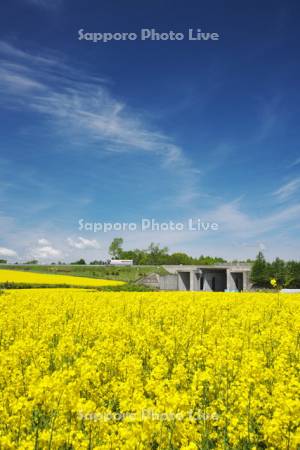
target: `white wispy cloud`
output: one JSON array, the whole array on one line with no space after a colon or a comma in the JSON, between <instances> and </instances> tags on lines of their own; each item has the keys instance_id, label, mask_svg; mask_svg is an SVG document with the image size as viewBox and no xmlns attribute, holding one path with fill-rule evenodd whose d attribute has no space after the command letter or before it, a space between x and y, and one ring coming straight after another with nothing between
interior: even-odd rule
<instances>
[{"instance_id":1,"label":"white wispy cloud","mask_svg":"<svg viewBox=\"0 0 300 450\"><path fill-rule=\"evenodd\" d=\"M99 152L124 153L150 154L161 161L161 167L169 172L169 176L180 178L183 183L177 182L180 187L180 194L187 198L192 197L198 188L199 174L184 150L173 142L172 138L150 124L142 112L132 110L130 106L114 97L108 87L108 81L69 66L58 56L45 52L43 54L27 52L4 41L0 41L0 91L3 98L3 104L38 113L60 137L63 137L76 146L80 143L89 146Z\"/></svg>"},{"instance_id":2,"label":"white wispy cloud","mask_svg":"<svg viewBox=\"0 0 300 450\"><path fill-rule=\"evenodd\" d=\"M2 247L0 247L0 256L10 257L17 256L17 255L16 251L13 250L8 248Z\"/></svg>"},{"instance_id":3,"label":"white wispy cloud","mask_svg":"<svg viewBox=\"0 0 300 450\"><path fill-rule=\"evenodd\" d=\"M297 157L294 161L290 162L292 163L288 166L289 168L294 167L300 164L300 157L298 159Z\"/></svg>"},{"instance_id":4,"label":"white wispy cloud","mask_svg":"<svg viewBox=\"0 0 300 450\"><path fill-rule=\"evenodd\" d=\"M43 238L42 238L38 240L38 244L44 246L51 245L49 241L47 239Z\"/></svg>"},{"instance_id":5,"label":"white wispy cloud","mask_svg":"<svg viewBox=\"0 0 300 450\"><path fill-rule=\"evenodd\" d=\"M40 70L42 70L44 66L56 68L59 62L61 68L65 69L64 61L59 61L58 57L51 54L45 55L45 53L43 52L33 54L25 51L17 47L6 41L0 40L0 53L7 59L3 59L2 63L11 67L15 66L16 70L23 71L32 72L32 66L28 65L29 66L23 65L22 67L22 62L28 63L32 63L35 65L40 64Z\"/></svg>"},{"instance_id":6,"label":"white wispy cloud","mask_svg":"<svg viewBox=\"0 0 300 450\"><path fill-rule=\"evenodd\" d=\"M75 241L74 239L69 237L68 239L67 237L67 241L69 245L69 246L78 249L99 249L100 247L100 243L95 240L90 240L82 237L78 237Z\"/></svg>"},{"instance_id":7,"label":"white wispy cloud","mask_svg":"<svg viewBox=\"0 0 300 450\"><path fill-rule=\"evenodd\" d=\"M300 184L300 177L298 177L282 185L280 188L273 192L273 196L274 196L280 201L285 201L289 199L299 190Z\"/></svg>"},{"instance_id":8,"label":"white wispy cloud","mask_svg":"<svg viewBox=\"0 0 300 450\"><path fill-rule=\"evenodd\" d=\"M36 248L31 251L32 256L35 258L40 259L38 258L45 259L51 258L53 257L55 258L61 256L61 251L57 249L50 245L46 245L48 246L44 246Z\"/></svg>"},{"instance_id":9,"label":"white wispy cloud","mask_svg":"<svg viewBox=\"0 0 300 450\"><path fill-rule=\"evenodd\" d=\"M78 129L86 138L106 144L106 149L112 152L139 151L150 152L162 158L164 164L189 169L190 163L181 148L173 143L169 136L148 126L140 113L134 112L125 104L112 96L107 87L100 78L77 76L76 70L71 77L72 70L63 64L63 70L59 72L58 59L37 55L32 55L5 42L0 42L0 52L4 57L0 66L0 89L4 92L9 90L8 101L23 107L25 106L41 114L46 118L55 120L60 130L66 131L71 129L78 139Z\"/></svg>"},{"instance_id":10,"label":"white wispy cloud","mask_svg":"<svg viewBox=\"0 0 300 450\"><path fill-rule=\"evenodd\" d=\"M28 92L37 89L41 89L44 87L40 83L34 80L29 77L24 73L18 72L14 70L18 67L17 66L7 65L3 64L0 70L0 78L2 86L2 89L7 89L11 92L15 92L17 91L22 92Z\"/></svg>"},{"instance_id":11,"label":"white wispy cloud","mask_svg":"<svg viewBox=\"0 0 300 450\"><path fill-rule=\"evenodd\" d=\"M220 224L220 229L232 236L241 237L258 237L267 233L271 234L276 230L289 226L294 223L297 223L300 215L300 204L297 204L274 210L273 212L265 213L261 216L254 216L243 211L240 200L235 201L224 204L211 211L210 215L216 222Z\"/></svg>"},{"instance_id":12,"label":"white wispy cloud","mask_svg":"<svg viewBox=\"0 0 300 450\"><path fill-rule=\"evenodd\" d=\"M62 255L62 251L54 247L48 239L44 238L40 238L39 240L38 238L38 247L33 248L29 251L29 255L31 258L31 256L38 259L43 259L56 258Z\"/></svg>"},{"instance_id":13,"label":"white wispy cloud","mask_svg":"<svg viewBox=\"0 0 300 450\"><path fill-rule=\"evenodd\" d=\"M268 99L263 99L260 101L259 108L258 116L259 120L259 125L256 132L253 137L255 142L261 142L270 137L274 136L274 132L279 130L284 129L285 125L283 118L282 111L282 94L277 94L272 97Z\"/></svg>"}]
</instances>

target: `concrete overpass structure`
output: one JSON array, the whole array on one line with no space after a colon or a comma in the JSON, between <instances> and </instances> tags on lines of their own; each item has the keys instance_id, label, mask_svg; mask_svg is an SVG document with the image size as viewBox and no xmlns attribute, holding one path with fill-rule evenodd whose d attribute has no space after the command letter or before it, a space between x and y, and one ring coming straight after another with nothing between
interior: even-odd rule
<instances>
[{"instance_id":1,"label":"concrete overpass structure","mask_svg":"<svg viewBox=\"0 0 300 450\"><path fill-rule=\"evenodd\" d=\"M250 275L251 267L249 264L219 264L217 265L185 266L181 265L177 266L164 266L171 275L161 276L160 279L160 290L166 290L195 291L213 291L217 292L232 291L247 291L251 289Z\"/></svg>"}]
</instances>

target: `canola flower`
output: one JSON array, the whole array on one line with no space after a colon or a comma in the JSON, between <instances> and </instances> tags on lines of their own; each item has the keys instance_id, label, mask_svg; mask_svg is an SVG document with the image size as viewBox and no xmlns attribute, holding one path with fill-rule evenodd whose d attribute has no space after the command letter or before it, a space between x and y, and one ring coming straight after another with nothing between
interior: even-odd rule
<instances>
[{"instance_id":1,"label":"canola flower","mask_svg":"<svg viewBox=\"0 0 300 450\"><path fill-rule=\"evenodd\" d=\"M272 278L270 281L271 286L274 287L274 288L278 286L277 281L275 278Z\"/></svg>"},{"instance_id":2,"label":"canola flower","mask_svg":"<svg viewBox=\"0 0 300 450\"><path fill-rule=\"evenodd\" d=\"M97 279L85 277L73 276L50 274L45 274L29 272L25 272L14 270L4 270L0 270L0 283L16 283L33 284L60 285L83 286L91 287L102 286L113 286L122 285L125 283L120 281L110 280Z\"/></svg>"},{"instance_id":3,"label":"canola flower","mask_svg":"<svg viewBox=\"0 0 300 450\"><path fill-rule=\"evenodd\" d=\"M254 293L210 293L172 292L157 293L93 292L75 289L33 289L6 292L0 296L0 449L46 449L143 450L250 449L297 450L300 444L299 427L300 409L299 390L300 312L300 295L281 294L279 302L276 294Z\"/></svg>"}]
</instances>

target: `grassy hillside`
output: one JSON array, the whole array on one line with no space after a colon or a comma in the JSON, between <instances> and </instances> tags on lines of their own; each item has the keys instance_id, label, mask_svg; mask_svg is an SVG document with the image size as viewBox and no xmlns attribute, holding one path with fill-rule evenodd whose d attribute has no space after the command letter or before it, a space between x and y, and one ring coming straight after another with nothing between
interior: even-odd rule
<instances>
[{"instance_id":1,"label":"grassy hillside","mask_svg":"<svg viewBox=\"0 0 300 450\"><path fill-rule=\"evenodd\" d=\"M0 265L0 269L6 269L17 270L49 274L54 274L69 275L105 279L116 280L128 282L135 282L140 278L154 272L163 275L168 273L162 266L133 266L115 267L111 266L73 265L48 265L50 266L42 265Z\"/></svg>"}]
</instances>

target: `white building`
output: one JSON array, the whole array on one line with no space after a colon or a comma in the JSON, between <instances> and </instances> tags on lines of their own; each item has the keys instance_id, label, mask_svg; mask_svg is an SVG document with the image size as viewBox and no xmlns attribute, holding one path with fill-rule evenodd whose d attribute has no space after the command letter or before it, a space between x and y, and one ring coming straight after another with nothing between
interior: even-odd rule
<instances>
[{"instance_id":1,"label":"white building","mask_svg":"<svg viewBox=\"0 0 300 450\"><path fill-rule=\"evenodd\" d=\"M115 260L110 260L110 265L119 266L132 266L133 264L133 260L119 260L113 259Z\"/></svg>"}]
</instances>

